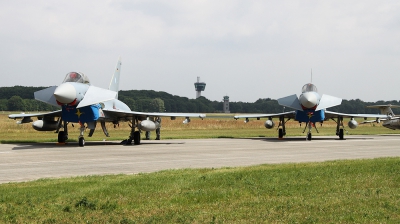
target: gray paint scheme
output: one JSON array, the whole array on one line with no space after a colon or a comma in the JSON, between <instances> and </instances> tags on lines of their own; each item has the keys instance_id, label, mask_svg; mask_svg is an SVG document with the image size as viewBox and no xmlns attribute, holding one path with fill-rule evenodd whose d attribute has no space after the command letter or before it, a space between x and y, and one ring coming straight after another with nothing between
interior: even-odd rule
<instances>
[{"instance_id":1,"label":"gray paint scheme","mask_svg":"<svg viewBox=\"0 0 400 224\"><path fill-rule=\"evenodd\" d=\"M127 121L132 123L132 130L127 142L129 145L133 140L136 144L140 144L140 128L142 127L139 122L144 120L148 120L151 122L159 122L161 117L169 117L174 120L177 117L185 117L186 119L184 123L190 122L190 117L205 118L206 114L192 113L155 113L131 111L131 109L124 103L118 99L117 89L119 85L119 81L121 66L121 58L119 58L108 89L91 86L90 83L79 83L67 82L75 87L78 98L79 96L77 108L79 108L99 103L103 107L100 110L100 117L97 121L102 122L103 133L107 136L109 131L105 130L104 122L110 122L117 124L121 121ZM60 134L59 129L64 129L63 133L67 139L67 126L67 122L64 122L64 126L62 126L62 111L60 110L47 113L23 114L13 114L9 115L9 119L16 119L21 118L22 120L18 122L19 124L32 122L31 117L36 117L41 120L53 121L57 118L61 118L60 122L56 131ZM35 92L35 99L54 105L59 106L54 95L57 85L46 89ZM95 122L87 122L88 128L92 130L89 135L93 134L96 125ZM84 146L83 133L85 126L81 125L81 133L79 137L80 141L80 146ZM159 139L159 128L157 131L157 139ZM35 127L36 131L41 127ZM62 135L61 140L65 137ZM59 136L59 143L60 141L60 135ZM154 125L149 126L154 127Z\"/></svg>"}]
</instances>

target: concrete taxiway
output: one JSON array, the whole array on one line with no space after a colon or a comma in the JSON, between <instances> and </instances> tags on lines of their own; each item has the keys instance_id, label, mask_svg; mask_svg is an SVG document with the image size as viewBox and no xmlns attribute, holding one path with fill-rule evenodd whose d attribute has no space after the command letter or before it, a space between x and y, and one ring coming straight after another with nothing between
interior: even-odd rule
<instances>
[{"instance_id":1,"label":"concrete taxiway","mask_svg":"<svg viewBox=\"0 0 400 224\"><path fill-rule=\"evenodd\" d=\"M273 163L291 163L345 159L353 159L387 157L400 157L400 135L382 135L380 136L347 136L347 140L337 140L337 137L316 137L311 141L306 141L304 137L294 137L281 140L274 138L217 139L203 139L143 141L141 145L124 146L114 142L86 142L86 147L78 147L78 143L70 143L66 145L58 145L54 143L8 144L0 144L0 183L27 181L43 178L52 178L78 176L110 174L131 174L143 172L151 172L169 169L192 168L231 167Z\"/></svg>"}]
</instances>

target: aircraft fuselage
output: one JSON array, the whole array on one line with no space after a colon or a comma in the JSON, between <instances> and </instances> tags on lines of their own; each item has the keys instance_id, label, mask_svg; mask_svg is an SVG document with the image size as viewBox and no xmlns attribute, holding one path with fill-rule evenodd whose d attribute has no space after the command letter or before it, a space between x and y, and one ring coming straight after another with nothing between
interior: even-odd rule
<instances>
[{"instance_id":1,"label":"aircraft fuselage","mask_svg":"<svg viewBox=\"0 0 400 224\"><path fill-rule=\"evenodd\" d=\"M400 129L400 119L391 119L393 120L388 120L383 122L382 125L383 126L385 127L393 130Z\"/></svg>"},{"instance_id":2,"label":"aircraft fuselage","mask_svg":"<svg viewBox=\"0 0 400 224\"><path fill-rule=\"evenodd\" d=\"M321 122L325 120L325 115L324 110L320 110L316 111L312 109L305 109L307 110L299 111L301 110L296 110L296 112L295 119L300 122L306 122L306 123L310 122L314 123L319 122Z\"/></svg>"},{"instance_id":3,"label":"aircraft fuselage","mask_svg":"<svg viewBox=\"0 0 400 224\"><path fill-rule=\"evenodd\" d=\"M320 95L316 92L315 92L311 91L313 92L305 92L300 95L299 98L300 103L303 109L307 110L308 109L314 109L318 106L320 99Z\"/></svg>"},{"instance_id":4,"label":"aircraft fuselage","mask_svg":"<svg viewBox=\"0 0 400 224\"><path fill-rule=\"evenodd\" d=\"M64 121L72 122L77 123L87 123L91 122L96 121L100 118L101 113L100 112L101 108L100 104L95 104L97 105L94 105L78 108L75 106L63 105L62 108L62 117Z\"/></svg>"}]
</instances>

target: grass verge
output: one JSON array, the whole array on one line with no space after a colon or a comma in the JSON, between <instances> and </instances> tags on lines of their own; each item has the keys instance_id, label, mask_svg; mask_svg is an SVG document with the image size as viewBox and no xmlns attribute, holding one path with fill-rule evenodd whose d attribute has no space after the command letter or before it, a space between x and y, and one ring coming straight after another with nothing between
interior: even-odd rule
<instances>
[{"instance_id":1,"label":"grass verge","mask_svg":"<svg viewBox=\"0 0 400 224\"><path fill-rule=\"evenodd\" d=\"M42 179L34 182L0 184L0 221L7 223L81 223L85 222L92 223L297 223L396 223L400 218L400 158L380 158L380 159L346 161L334 161L319 163L265 165L242 168L170 170L147 174L127 175L92 176L63 179Z\"/></svg>"}]
</instances>

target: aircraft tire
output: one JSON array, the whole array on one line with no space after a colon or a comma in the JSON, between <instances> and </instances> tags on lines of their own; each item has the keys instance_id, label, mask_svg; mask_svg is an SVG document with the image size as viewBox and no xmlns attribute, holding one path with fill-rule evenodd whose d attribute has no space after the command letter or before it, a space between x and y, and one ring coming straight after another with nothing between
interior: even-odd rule
<instances>
[{"instance_id":1,"label":"aircraft tire","mask_svg":"<svg viewBox=\"0 0 400 224\"><path fill-rule=\"evenodd\" d=\"M307 135L307 140L311 141L312 137L312 135L313 134L309 133Z\"/></svg>"},{"instance_id":2,"label":"aircraft tire","mask_svg":"<svg viewBox=\"0 0 400 224\"><path fill-rule=\"evenodd\" d=\"M139 145L140 143L140 132L139 131L135 131L134 134L133 138L134 142L134 145Z\"/></svg>"},{"instance_id":3,"label":"aircraft tire","mask_svg":"<svg viewBox=\"0 0 400 224\"><path fill-rule=\"evenodd\" d=\"M345 130L341 129L339 131L339 139L342 140L344 139L344 131Z\"/></svg>"},{"instance_id":4,"label":"aircraft tire","mask_svg":"<svg viewBox=\"0 0 400 224\"><path fill-rule=\"evenodd\" d=\"M84 137L80 137L79 140L79 146L82 147L86 144L85 143Z\"/></svg>"},{"instance_id":5,"label":"aircraft tire","mask_svg":"<svg viewBox=\"0 0 400 224\"><path fill-rule=\"evenodd\" d=\"M58 136L58 143L65 143L65 138L64 131L59 131Z\"/></svg>"},{"instance_id":6,"label":"aircraft tire","mask_svg":"<svg viewBox=\"0 0 400 224\"><path fill-rule=\"evenodd\" d=\"M279 131L278 135L279 139L283 138L283 129L279 129Z\"/></svg>"}]
</instances>

